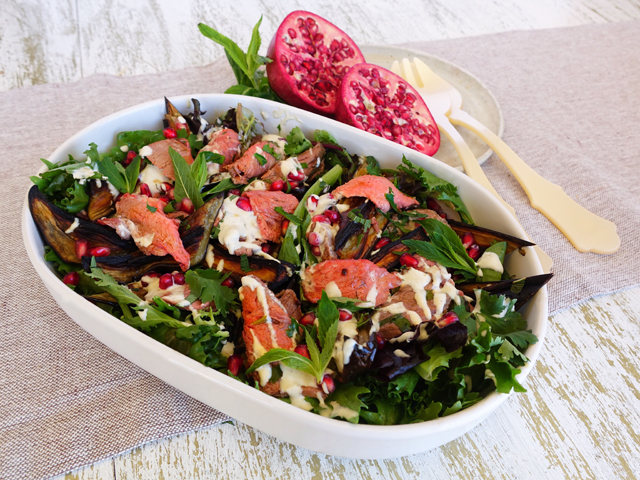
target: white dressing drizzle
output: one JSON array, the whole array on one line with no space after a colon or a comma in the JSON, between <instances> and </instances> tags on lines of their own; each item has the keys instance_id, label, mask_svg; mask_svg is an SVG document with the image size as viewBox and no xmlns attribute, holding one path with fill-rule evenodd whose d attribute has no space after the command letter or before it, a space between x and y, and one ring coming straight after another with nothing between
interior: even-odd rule
<instances>
[{"instance_id":1,"label":"white dressing drizzle","mask_svg":"<svg viewBox=\"0 0 640 480\"><path fill-rule=\"evenodd\" d=\"M160 169L153 164L149 164L139 173L140 184L144 183L148 185L151 193L153 194L164 193L164 182L173 183L170 179L164 175ZM139 186L137 190L139 194Z\"/></svg>"},{"instance_id":2,"label":"white dressing drizzle","mask_svg":"<svg viewBox=\"0 0 640 480\"><path fill-rule=\"evenodd\" d=\"M218 241L224 245L231 254L241 248L247 248L254 252L261 250L261 247L255 242L261 239L257 218L253 211L247 211L240 209L237 205L238 197L232 199L229 197L224 200L221 210L222 220L219 225Z\"/></svg>"},{"instance_id":3,"label":"white dressing drizzle","mask_svg":"<svg viewBox=\"0 0 640 480\"><path fill-rule=\"evenodd\" d=\"M496 253L492 252L486 251L480 258L477 262L477 266L480 268L493 270L500 273L504 273L504 269L499 257Z\"/></svg>"}]
</instances>

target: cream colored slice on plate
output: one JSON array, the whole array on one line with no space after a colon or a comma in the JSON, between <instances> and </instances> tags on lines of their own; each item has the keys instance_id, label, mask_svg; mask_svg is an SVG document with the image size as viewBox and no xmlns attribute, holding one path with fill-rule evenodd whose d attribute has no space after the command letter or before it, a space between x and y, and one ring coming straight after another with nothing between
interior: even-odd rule
<instances>
[{"instance_id":1,"label":"cream colored slice on plate","mask_svg":"<svg viewBox=\"0 0 640 480\"><path fill-rule=\"evenodd\" d=\"M433 71L459 90L463 99L463 109L486 126L498 136L502 137L504 126L502 113L496 99L482 82L469 72L447 61L420 51L390 46L376 45L364 45L361 49L367 61L389 69L393 61L408 58L418 57L428 65ZM488 159L492 152L484 141L466 129L456 127L480 163ZM452 144L443 136L440 147L434 158L461 170L462 164Z\"/></svg>"}]
</instances>

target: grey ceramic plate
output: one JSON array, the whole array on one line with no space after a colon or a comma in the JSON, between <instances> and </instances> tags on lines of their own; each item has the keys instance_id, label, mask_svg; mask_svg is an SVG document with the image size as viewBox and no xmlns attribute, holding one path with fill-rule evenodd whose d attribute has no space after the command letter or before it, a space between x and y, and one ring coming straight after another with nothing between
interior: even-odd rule
<instances>
[{"instance_id":1,"label":"grey ceramic plate","mask_svg":"<svg viewBox=\"0 0 640 480\"><path fill-rule=\"evenodd\" d=\"M435 72L459 90L463 99L463 109L499 136L502 137L504 126L502 113L496 99L482 82L469 72L447 61L420 51L389 46L377 45L364 45L361 49L367 61L389 69L394 60L417 57L423 61ZM456 127L481 164L493 153L485 143L477 136L465 129ZM453 146L443 135L441 145L434 158L461 170L461 162Z\"/></svg>"}]
</instances>

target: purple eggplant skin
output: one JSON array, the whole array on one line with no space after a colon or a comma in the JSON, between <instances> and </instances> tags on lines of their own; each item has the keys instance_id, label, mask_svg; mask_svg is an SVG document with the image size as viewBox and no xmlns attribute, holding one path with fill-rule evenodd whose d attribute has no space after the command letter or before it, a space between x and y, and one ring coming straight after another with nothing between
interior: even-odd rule
<instances>
[{"instance_id":1,"label":"purple eggplant skin","mask_svg":"<svg viewBox=\"0 0 640 480\"><path fill-rule=\"evenodd\" d=\"M128 255L138 250L133 241L121 239L113 229L73 216L51 203L35 184L29 191L28 200L30 210L35 223L45 243L51 247L62 260L68 263L82 263L75 253L75 245L77 240L87 240L92 247L102 246L110 248L112 256ZM65 233L77 218L78 226L70 233Z\"/></svg>"},{"instance_id":2,"label":"purple eggplant skin","mask_svg":"<svg viewBox=\"0 0 640 480\"><path fill-rule=\"evenodd\" d=\"M482 251L495 243L503 241L507 243L506 255L517 249L521 255L525 255L524 247L536 245L530 241L482 227L467 224L453 220L446 220L450 227L461 237L465 232L474 234L475 243L479 245Z\"/></svg>"},{"instance_id":3,"label":"purple eggplant skin","mask_svg":"<svg viewBox=\"0 0 640 480\"><path fill-rule=\"evenodd\" d=\"M178 130L178 118L181 117L186 119L176 107L165 97L165 103L166 113L163 121L165 128L171 128L177 132ZM183 123L179 122L181 123L181 128L186 129L187 135L191 133L188 122L187 123Z\"/></svg>"},{"instance_id":4,"label":"purple eggplant skin","mask_svg":"<svg viewBox=\"0 0 640 480\"><path fill-rule=\"evenodd\" d=\"M400 259L400 253L410 250L409 248L401 242L408 240L413 240L428 241L428 236L422 227L417 227L417 228L403 236L399 240L388 243L373 254L367 258L378 266L386 269L392 271L400 267L399 257Z\"/></svg>"},{"instance_id":5,"label":"purple eggplant skin","mask_svg":"<svg viewBox=\"0 0 640 480\"><path fill-rule=\"evenodd\" d=\"M494 295L504 295L511 299L517 299L515 306L516 311L523 307L539 290L551 280L553 273L539 275L513 280L507 280L495 282L484 282L464 283L456 284L457 288L465 293L464 294L473 298L473 292L479 288ZM523 285L516 283L525 280Z\"/></svg>"}]
</instances>

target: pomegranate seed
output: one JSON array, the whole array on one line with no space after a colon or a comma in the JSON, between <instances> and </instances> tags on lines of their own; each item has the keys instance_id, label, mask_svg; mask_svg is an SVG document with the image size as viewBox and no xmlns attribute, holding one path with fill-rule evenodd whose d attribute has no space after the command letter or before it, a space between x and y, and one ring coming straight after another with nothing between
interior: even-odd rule
<instances>
[{"instance_id":1,"label":"pomegranate seed","mask_svg":"<svg viewBox=\"0 0 640 480\"><path fill-rule=\"evenodd\" d=\"M391 242L391 240L387 237L383 237L379 239L374 246L374 249L380 249Z\"/></svg>"},{"instance_id":2,"label":"pomegranate seed","mask_svg":"<svg viewBox=\"0 0 640 480\"><path fill-rule=\"evenodd\" d=\"M471 233L467 232L466 234L465 232L461 239L463 245L465 249L468 249L475 241L474 235Z\"/></svg>"},{"instance_id":3,"label":"pomegranate seed","mask_svg":"<svg viewBox=\"0 0 640 480\"><path fill-rule=\"evenodd\" d=\"M73 271L75 272L70 272L65 275L62 280L64 284L72 286L77 286L79 282L80 278L78 272Z\"/></svg>"},{"instance_id":4,"label":"pomegranate seed","mask_svg":"<svg viewBox=\"0 0 640 480\"><path fill-rule=\"evenodd\" d=\"M437 322L440 327L442 327L458 321L459 321L457 314L451 311L446 313L445 313Z\"/></svg>"},{"instance_id":5,"label":"pomegranate seed","mask_svg":"<svg viewBox=\"0 0 640 480\"><path fill-rule=\"evenodd\" d=\"M166 195L161 195L161 196L157 198L164 203L167 204L171 201L169 197Z\"/></svg>"},{"instance_id":6,"label":"pomegranate seed","mask_svg":"<svg viewBox=\"0 0 640 480\"><path fill-rule=\"evenodd\" d=\"M252 211L252 208L249 200L245 197L242 197L238 198L237 203L236 202L237 207L244 211L248 211L246 212Z\"/></svg>"},{"instance_id":7,"label":"pomegranate seed","mask_svg":"<svg viewBox=\"0 0 640 480\"><path fill-rule=\"evenodd\" d=\"M176 122L176 128L179 130L186 129L187 127L188 126L184 123L182 123ZM179 139L182 140L187 140L185 139Z\"/></svg>"},{"instance_id":8,"label":"pomegranate seed","mask_svg":"<svg viewBox=\"0 0 640 480\"><path fill-rule=\"evenodd\" d=\"M294 181L290 181L288 182L290 189L294 189L298 188L299 184L298 182Z\"/></svg>"},{"instance_id":9,"label":"pomegranate seed","mask_svg":"<svg viewBox=\"0 0 640 480\"><path fill-rule=\"evenodd\" d=\"M287 230L290 223L289 220L285 219L282 222L281 227L282 235L285 235Z\"/></svg>"},{"instance_id":10,"label":"pomegranate seed","mask_svg":"<svg viewBox=\"0 0 640 480\"><path fill-rule=\"evenodd\" d=\"M309 201L313 204L315 210L315 206L316 208L319 202L319 197L316 195L312 195L309 197Z\"/></svg>"},{"instance_id":11,"label":"pomegranate seed","mask_svg":"<svg viewBox=\"0 0 640 480\"><path fill-rule=\"evenodd\" d=\"M186 282L185 276L183 273L179 272L173 274L173 282L178 285L184 285Z\"/></svg>"},{"instance_id":12,"label":"pomegranate seed","mask_svg":"<svg viewBox=\"0 0 640 480\"><path fill-rule=\"evenodd\" d=\"M195 207L193 203L189 198L185 197L176 205L176 209L184 212L190 214L194 212L195 211Z\"/></svg>"},{"instance_id":13,"label":"pomegranate seed","mask_svg":"<svg viewBox=\"0 0 640 480\"><path fill-rule=\"evenodd\" d=\"M334 379L330 376L328 375L324 375L321 385L322 390L327 394L328 394L332 393L335 389L335 384Z\"/></svg>"},{"instance_id":14,"label":"pomegranate seed","mask_svg":"<svg viewBox=\"0 0 640 480\"><path fill-rule=\"evenodd\" d=\"M152 271L145 274L145 276L147 276L151 278L156 278L160 277L160 274L156 272Z\"/></svg>"},{"instance_id":15,"label":"pomegranate seed","mask_svg":"<svg viewBox=\"0 0 640 480\"><path fill-rule=\"evenodd\" d=\"M317 215L312 218L312 222L326 223L330 223L330 220L324 215Z\"/></svg>"},{"instance_id":16,"label":"pomegranate seed","mask_svg":"<svg viewBox=\"0 0 640 480\"><path fill-rule=\"evenodd\" d=\"M303 171L291 171L287 176L288 180L295 182L300 182L304 181L306 177Z\"/></svg>"},{"instance_id":17,"label":"pomegranate seed","mask_svg":"<svg viewBox=\"0 0 640 480\"><path fill-rule=\"evenodd\" d=\"M172 275L168 273L167 274L163 274L160 278L159 283L159 288L165 290L171 287L174 283L174 279Z\"/></svg>"},{"instance_id":18,"label":"pomegranate seed","mask_svg":"<svg viewBox=\"0 0 640 480\"><path fill-rule=\"evenodd\" d=\"M439 211L441 212L437 212L438 214L441 218L446 220L447 218L447 214L443 211Z\"/></svg>"},{"instance_id":19,"label":"pomegranate seed","mask_svg":"<svg viewBox=\"0 0 640 480\"><path fill-rule=\"evenodd\" d=\"M306 314L300 319L299 323L304 326L309 326L314 325L316 317L315 313L311 312Z\"/></svg>"},{"instance_id":20,"label":"pomegranate seed","mask_svg":"<svg viewBox=\"0 0 640 480\"><path fill-rule=\"evenodd\" d=\"M90 256L101 257L109 256L110 254L110 248L108 247L94 247L89 250L89 254Z\"/></svg>"},{"instance_id":21,"label":"pomegranate seed","mask_svg":"<svg viewBox=\"0 0 640 480\"><path fill-rule=\"evenodd\" d=\"M266 243L262 245L261 248L262 251L267 254L270 254L272 250L272 246L269 244Z\"/></svg>"},{"instance_id":22,"label":"pomegranate seed","mask_svg":"<svg viewBox=\"0 0 640 480\"><path fill-rule=\"evenodd\" d=\"M230 190L229 191L229 195L241 196L240 195L240 190L238 189L232 189Z\"/></svg>"},{"instance_id":23,"label":"pomegranate seed","mask_svg":"<svg viewBox=\"0 0 640 480\"><path fill-rule=\"evenodd\" d=\"M477 244L473 244L468 248L467 252L470 258L475 261L479 258L480 254L480 248Z\"/></svg>"},{"instance_id":24,"label":"pomegranate seed","mask_svg":"<svg viewBox=\"0 0 640 480\"><path fill-rule=\"evenodd\" d=\"M285 183L284 181L279 179L271 183L270 190L273 191L283 191L285 188Z\"/></svg>"},{"instance_id":25,"label":"pomegranate seed","mask_svg":"<svg viewBox=\"0 0 640 480\"><path fill-rule=\"evenodd\" d=\"M340 219L340 214L336 211L332 210L328 210L324 212L324 216L333 224L339 223Z\"/></svg>"},{"instance_id":26,"label":"pomegranate seed","mask_svg":"<svg viewBox=\"0 0 640 480\"><path fill-rule=\"evenodd\" d=\"M383 349L386 344L386 340L385 339L382 335L377 332L375 334L375 339L376 345L379 350Z\"/></svg>"},{"instance_id":27,"label":"pomegranate seed","mask_svg":"<svg viewBox=\"0 0 640 480\"><path fill-rule=\"evenodd\" d=\"M232 375L237 376L240 372L240 370L243 364L242 356L235 354L228 357L227 363L227 367L229 371Z\"/></svg>"},{"instance_id":28,"label":"pomegranate seed","mask_svg":"<svg viewBox=\"0 0 640 480\"><path fill-rule=\"evenodd\" d=\"M163 131L163 134L166 139L175 138L177 135L176 131L172 128L165 128Z\"/></svg>"},{"instance_id":29,"label":"pomegranate seed","mask_svg":"<svg viewBox=\"0 0 640 480\"><path fill-rule=\"evenodd\" d=\"M353 318L353 314L349 311L345 309L339 309L339 321L347 321L352 319Z\"/></svg>"},{"instance_id":30,"label":"pomegranate seed","mask_svg":"<svg viewBox=\"0 0 640 480\"><path fill-rule=\"evenodd\" d=\"M164 190L167 196L172 200L174 200L175 199L174 194L174 187L170 183L166 182L164 183L163 184Z\"/></svg>"},{"instance_id":31,"label":"pomegranate seed","mask_svg":"<svg viewBox=\"0 0 640 480\"><path fill-rule=\"evenodd\" d=\"M414 256L408 253L403 253L400 257L400 261L401 265L416 268L419 264L419 260Z\"/></svg>"},{"instance_id":32,"label":"pomegranate seed","mask_svg":"<svg viewBox=\"0 0 640 480\"><path fill-rule=\"evenodd\" d=\"M321 242L321 237L315 232L310 232L308 235L308 241L311 246L319 246Z\"/></svg>"},{"instance_id":33,"label":"pomegranate seed","mask_svg":"<svg viewBox=\"0 0 640 480\"><path fill-rule=\"evenodd\" d=\"M125 167L129 165L134 160L137 155L137 152L130 150L127 154L126 158L123 162L123 164Z\"/></svg>"},{"instance_id":34,"label":"pomegranate seed","mask_svg":"<svg viewBox=\"0 0 640 480\"><path fill-rule=\"evenodd\" d=\"M149 197L152 197L151 192L149 187L146 183L142 183L139 187L140 187L140 191L141 195L145 195Z\"/></svg>"},{"instance_id":35,"label":"pomegranate seed","mask_svg":"<svg viewBox=\"0 0 640 480\"><path fill-rule=\"evenodd\" d=\"M311 249L312 254L317 257L319 257L322 255L321 250L319 246L312 246Z\"/></svg>"},{"instance_id":36,"label":"pomegranate seed","mask_svg":"<svg viewBox=\"0 0 640 480\"><path fill-rule=\"evenodd\" d=\"M80 260L83 256L87 255L87 250L88 252L89 245L87 240L77 240L75 243L75 249L76 255Z\"/></svg>"},{"instance_id":37,"label":"pomegranate seed","mask_svg":"<svg viewBox=\"0 0 640 480\"><path fill-rule=\"evenodd\" d=\"M235 284L233 278L229 277L222 281L221 284L222 286L230 288L233 288Z\"/></svg>"},{"instance_id":38,"label":"pomegranate seed","mask_svg":"<svg viewBox=\"0 0 640 480\"><path fill-rule=\"evenodd\" d=\"M310 356L308 348L306 345L299 345L295 347L294 352L307 358L310 359Z\"/></svg>"},{"instance_id":39,"label":"pomegranate seed","mask_svg":"<svg viewBox=\"0 0 640 480\"><path fill-rule=\"evenodd\" d=\"M437 212L438 212L442 211L442 207L440 205L436 200L430 198L428 199L427 200L427 204L428 208Z\"/></svg>"}]
</instances>

